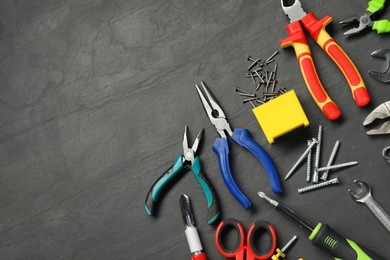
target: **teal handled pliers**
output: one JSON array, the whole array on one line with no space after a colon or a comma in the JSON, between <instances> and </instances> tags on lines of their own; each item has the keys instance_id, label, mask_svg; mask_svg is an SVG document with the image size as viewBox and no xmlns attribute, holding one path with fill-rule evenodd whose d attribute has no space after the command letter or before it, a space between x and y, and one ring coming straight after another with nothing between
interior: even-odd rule
<instances>
[{"instance_id":1,"label":"teal handled pliers","mask_svg":"<svg viewBox=\"0 0 390 260\"><path fill-rule=\"evenodd\" d=\"M368 3L368 7L363 15L355 15L340 22L340 24L358 24L358 27L350 29L343 34L347 36L359 33L367 27L372 27L372 31L373 30L377 31L377 34L387 33L390 32L390 21L386 19L374 21L372 17L377 12L381 11L383 8L386 0L370 0Z\"/></svg>"},{"instance_id":2,"label":"teal handled pliers","mask_svg":"<svg viewBox=\"0 0 390 260\"><path fill-rule=\"evenodd\" d=\"M178 156L172 166L162 174L152 186L149 191L145 200L144 207L146 212L149 216L153 216L155 212L158 199L160 194L172 180L186 169L190 168L195 177L202 188L207 200L208 210L208 214L207 218L208 224L213 224L218 218L220 214L218 203L215 192L211 184L205 175L201 171L201 164L198 156L195 156L203 132L203 128L197 136L191 148L188 147L187 132L187 124L185 127L183 142L183 153Z\"/></svg>"}]
</instances>

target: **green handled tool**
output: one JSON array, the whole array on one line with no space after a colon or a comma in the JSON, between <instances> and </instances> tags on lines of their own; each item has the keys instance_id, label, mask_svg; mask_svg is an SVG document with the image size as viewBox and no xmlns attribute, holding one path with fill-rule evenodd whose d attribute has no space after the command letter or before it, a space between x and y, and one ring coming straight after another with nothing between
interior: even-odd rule
<instances>
[{"instance_id":1,"label":"green handled tool","mask_svg":"<svg viewBox=\"0 0 390 260\"><path fill-rule=\"evenodd\" d=\"M372 27L372 31L373 30L377 31L377 34L387 33L390 32L390 21L386 19L382 20L374 21L372 17L375 13L382 10L384 6L386 0L372 0L368 2L368 7L363 15L355 15L344 20L339 23L342 24L358 24L358 27L353 28L345 32L344 35L347 36L359 33L367 27Z\"/></svg>"},{"instance_id":2,"label":"green handled tool","mask_svg":"<svg viewBox=\"0 0 390 260\"><path fill-rule=\"evenodd\" d=\"M385 260L385 259L372 251L360 245L349 239L342 237L325 224L319 223L315 226L305 219L297 214L289 208L281 203L268 197L264 192L258 192L259 196L267 201L272 205L275 206L275 209L295 222L302 228L303 228L311 233L309 238L312 242L312 244L323 249L333 256L334 260Z\"/></svg>"},{"instance_id":3,"label":"green handled tool","mask_svg":"<svg viewBox=\"0 0 390 260\"><path fill-rule=\"evenodd\" d=\"M188 147L187 134L187 126L186 124L183 141L183 153L178 156L172 166L159 177L150 189L145 200L144 207L146 212L149 216L153 216L155 213L157 202L161 193L169 184L172 180L186 169L190 168L198 182L202 188L207 200L208 210L208 214L207 218L208 224L213 224L218 218L220 214L218 203L215 192L211 184L205 175L201 171L201 164L198 156L195 157L196 152L203 132L203 128L198 134L191 148Z\"/></svg>"}]
</instances>

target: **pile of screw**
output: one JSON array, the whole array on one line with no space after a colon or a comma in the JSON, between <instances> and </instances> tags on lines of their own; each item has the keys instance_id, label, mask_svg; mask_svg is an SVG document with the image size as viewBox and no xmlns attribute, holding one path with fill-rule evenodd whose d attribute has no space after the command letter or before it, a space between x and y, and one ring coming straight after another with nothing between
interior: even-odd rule
<instances>
[{"instance_id":1,"label":"pile of screw","mask_svg":"<svg viewBox=\"0 0 390 260\"><path fill-rule=\"evenodd\" d=\"M355 161L333 165L332 164L334 160L340 144L339 140L336 141L326 166L324 167L319 167L320 161L322 141L322 126L320 125L318 130L318 134L317 139L312 137L312 140L308 140L308 147L286 175L284 181L291 177L300 164L305 160L307 161L306 180L308 182L312 181L314 184L298 189L298 193L303 193L319 189L330 185L339 183L339 178L335 178L328 180L329 171L332 169L336 169L354 165L359 163ZM316 147L313 167L312 164L312 149ZM320 172L323 172L320 178Z\"/></svg>"},{"instance_id":2,"label":"pile of screw","mask_svg":"<svg viewBox=\"0 0 390 260\"><path fill-rule=\"evenodd\" d=\"M273 58L279 53L276 50L270 57L265 60L259 59L254 59L249 55L247 59L253 63L247 68L246 78L251 78L254 84L257 92L262 86L264 89L260 96L255 95L257 94L250 93L239 88L236 88L236 90L240 96L245 97L242 103L250 103L254 107L256 107L253 102L263 104L287 92L287 89L283 88L275 91L277 81L276 76L278 64L276 63L272 71L268 65L275 61Z\"/></svg>"}]
</instances>

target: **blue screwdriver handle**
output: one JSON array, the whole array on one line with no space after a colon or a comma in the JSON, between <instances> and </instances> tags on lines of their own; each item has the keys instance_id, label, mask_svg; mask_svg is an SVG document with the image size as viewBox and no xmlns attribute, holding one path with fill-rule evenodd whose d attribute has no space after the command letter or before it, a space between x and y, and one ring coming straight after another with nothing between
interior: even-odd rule
<instances>
[{"instance_id":1,"label":"blue screwdriver handle","mask_svg":"<svg viewBox=\"0 0 390 260\"><path fill-rule=\"evenodd\" d=\"M216 138L213 147L213 151L218 155L218 161L221 173L224 181L226 185L231 193L242 206L247 209L251 206L251 202L243 193L238 187L232 175L230 167L229 156L229 144L227 138Z\"/></svg>"},{"instance_id":2,"label":"blue screwdriver handle","mask_svg":"<svg viewBox=\"0 0 390 260\"><path fill-rule=\"evenodd\" d=\"M279 178L278 173L274 164L272 160L266 151L256 142L251 138L248 130L241 128L235 128L233 132L232 139L241 146L248 150L259 159L265 169L269 179L273 193L282 193L282 189Z\"/></svg>"}]
</instances>

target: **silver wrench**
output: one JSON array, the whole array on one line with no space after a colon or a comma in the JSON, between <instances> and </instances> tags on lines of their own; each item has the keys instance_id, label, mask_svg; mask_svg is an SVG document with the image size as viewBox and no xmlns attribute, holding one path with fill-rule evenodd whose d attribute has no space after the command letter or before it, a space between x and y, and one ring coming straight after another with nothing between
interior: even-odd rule
<instances>
[{"instance_id":1,"label":"silver wrench","mask_svg":"<svg viewBox=\"0 0 390 260\"><path fill-rule=\"evenodd\" d=\"M351 189L348 189L354 200L361 203L364 203L371 211L387 230L389 233L390 231L390 217L388 213L378 204L372 196L371 193L371 189L370 185L364 182L358 180L354 180L354 182L358 185L360 189L356 193L351 191Z\"/></svg>"}]
</instances>

